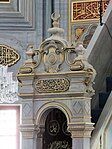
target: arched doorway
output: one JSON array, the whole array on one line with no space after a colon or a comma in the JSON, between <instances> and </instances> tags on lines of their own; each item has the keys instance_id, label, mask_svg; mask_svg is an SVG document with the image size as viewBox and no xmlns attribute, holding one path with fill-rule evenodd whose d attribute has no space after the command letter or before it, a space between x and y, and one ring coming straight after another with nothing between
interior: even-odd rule
<instances>
[{"instance_id":1,"label":"arched doorway","mask_svg":"<svg viewBox=\"0 0 112 149\"><path fill-rule=\"evenodd\" d=\"M54 109L52 109L47 116L45 123L45 131L43 135L43 149L71 149L72 147L72 142L71 135L67 130L67 119L64 113L60 110L56 108Z\"/></svg>"}]
</instances>

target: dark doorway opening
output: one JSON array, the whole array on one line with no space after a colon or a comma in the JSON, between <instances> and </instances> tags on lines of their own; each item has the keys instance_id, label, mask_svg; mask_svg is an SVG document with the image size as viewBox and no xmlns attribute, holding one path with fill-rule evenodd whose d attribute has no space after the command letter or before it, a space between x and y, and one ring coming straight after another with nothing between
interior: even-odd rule
<instances>
[{"instance_id":1,"label":"dark doorway opening","mask_svg":"<svg viewBox=\"0 0 112 149\"><path fill-rule=\"evenodd\" d=\"M45 126L45 131L43 135L43 149L72 149L72 142L71 135L67 130L67 119L65 115L61 110L57 109L53 109L48 115L46 119Z\"/></svg>"}]
</instances>

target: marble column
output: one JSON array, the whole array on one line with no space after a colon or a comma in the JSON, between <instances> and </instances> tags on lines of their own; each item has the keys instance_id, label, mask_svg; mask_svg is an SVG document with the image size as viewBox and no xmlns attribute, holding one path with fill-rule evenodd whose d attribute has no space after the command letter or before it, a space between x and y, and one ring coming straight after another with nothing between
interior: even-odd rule
<instances>
[{"instance_id":1,"label":"marble column","mask_svg":"<svg viewBox=\"0 0 112 149\"><path fill-rule=\"evenodd\" d=\"M91 132L93 129L93 124L91 123L78 123L76 124L75 122L74 124L70 124L68 125L69 129L70 133L71 131L72 143L72 149L90 149L90 142Z\"/></svg>"}]
</instances>

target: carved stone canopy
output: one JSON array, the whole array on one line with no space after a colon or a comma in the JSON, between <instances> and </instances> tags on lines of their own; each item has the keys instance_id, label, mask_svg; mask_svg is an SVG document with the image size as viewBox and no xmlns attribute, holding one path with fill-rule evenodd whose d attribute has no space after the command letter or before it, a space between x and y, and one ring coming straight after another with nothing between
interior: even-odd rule
<instances>
[{"instance_id":1,"label":"carved stone canopy","mask_svg":"<svg viewBox=\"0 0 112 149\"><path fill-rule=\"evenodd\" d=\"M94 91L92 87L92 83L95 77L96 73L96 72L92 66L93 65L89 64L85 56L85 50L86 50L81 42L77 44L74 46L70 46L68 42L60 36L63 32L63 29L59 27L59 21L60 15L59 15L55 13L50 17L53 19L53 27L47 30L51 33L51 36L41 43L38 49L34 49L33 46L30 46L29 50L25 53L27 54L29 58L27 59L25 63L20 69L18 75L18 77L29 74L30 75L39 75L43 74L47 76L51 76L51 78L56 74L64 74L68 73L70 74L74 74L74 75L82 72L85 74L84 79L84 83L86 86L86 92L93 93ZM39 83L45 85L44 82L49 82L47 79L46 81L42 79L43 80L38 81L37 85L38 87ZM57 86L56 84L57 81L55 77L54 78L55 81L53 81L55 85L53 86ZM50 82L52 82L53 79L51 79ZM45 77L48 79L49 79L49 77ZM63 79L63 77L61 81L60 79L60 83Z\"/></svg>"},{"instance_id":2,"label":"carved stone canopy","mask_svg":"<svg viewBox=\"0 0 112 149\"><path fill-rule=\"evenodd\" d=\"M51 16L53 20L53 27L48 30L51 34L51 36L41 43L38 49L35 49L31 44L28 48L26 53L28 57L23 66L20 68L17 76L20 83L19 90L19 95L22 99L23 111L25 106L25 105L29 105L30 115L28 111L27 117L25 114L22 114L22 122L21 129L22 135L25 139L25 144L27 139L31 138L33 146L34 148L36 147L33 143L35 143L41 148L42 146L41 141L43 132L46 128L45 127L45 121L48 114L52 109L58 109L62 111L65 115L67 119L67 124L69 132L70 131L72 139L72 148L74 148L74 144L77 144L79 149L86 148L86 142L88 142L87 148L89 149L89 141L91 134L92 129L93 131L93 123L91 123L91 97L94 93L92 86L96 73L94 69L91 64L89 64L85 56L85 49L82 43L79 43L74 46L70 46L68 42L60 36L62 35L63 29L59 27L59 20L60 16L55 13ZM58 147L65 146L69 148L66 142L59 141L51 144L49 147L54 149L54 146L57 147L56 144L59 143ZM80 144L76 141L79 140Z\"/></svg>"}]
</instances>

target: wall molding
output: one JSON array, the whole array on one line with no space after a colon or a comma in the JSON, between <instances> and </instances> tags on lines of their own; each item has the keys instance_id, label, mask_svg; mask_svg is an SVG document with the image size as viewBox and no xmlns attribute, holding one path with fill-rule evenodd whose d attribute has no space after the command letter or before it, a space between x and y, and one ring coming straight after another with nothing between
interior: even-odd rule
<instances>
[{"instance_id":1,"label":"wall molding","mask_svg":"<svg viewBox=\"0 0 112 149\"><path fill-rule=\"evenodd\" d=\"M25 30L23 31L28 30L34 30L35 28L35 5L36 1L34 0L11 0L10 3L2 3L4 4L0 6L0 30ZM7 10L6 8L7 6Z\"/></svg>"}]
</instances>

